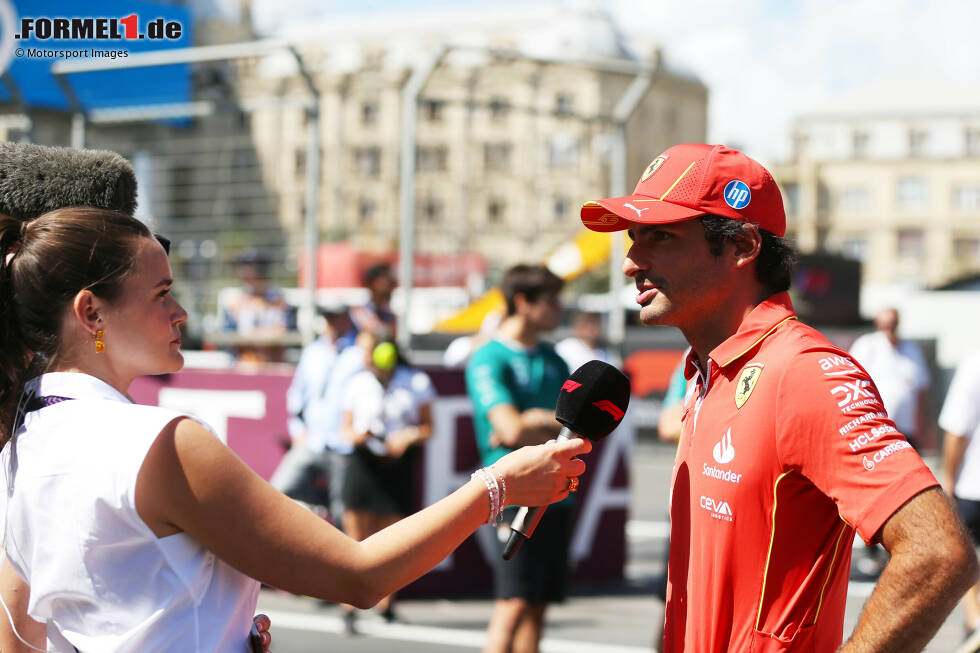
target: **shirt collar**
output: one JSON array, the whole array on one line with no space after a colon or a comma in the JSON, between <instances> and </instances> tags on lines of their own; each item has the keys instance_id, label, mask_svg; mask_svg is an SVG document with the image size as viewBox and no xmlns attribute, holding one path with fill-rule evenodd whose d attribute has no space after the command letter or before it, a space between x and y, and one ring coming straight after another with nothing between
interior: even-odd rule
<instances>
[{"instance_id":1,"label":"shirt collar","mask_svg":"<svg viewBox=\"0 0 980 653\"><path fill-rule=\"evenodd\" d=\"M97 399L118 401L128 403L132 403L130 399L99 378L81 372L51 372L42 375L28 382L25 386L25 391L32 392L38 396L60 396L75 399Z\"/></svg>"},{"instance_id":2,"label":"shirt collar","mask_svg":"<svg viewBox=\"0 0 980 653\"><path fill-rule=\"evenodd\" d=\"M708 356L719 367L723 368L735 362L772 333L784 322L797 318L788 292L780 292L772 295L755 307L744 319L735 333L712 350ZM685 375L688 379L695 375L698 368L693 350L689 350L686 362Z\"/></svg>"}]
</instances>

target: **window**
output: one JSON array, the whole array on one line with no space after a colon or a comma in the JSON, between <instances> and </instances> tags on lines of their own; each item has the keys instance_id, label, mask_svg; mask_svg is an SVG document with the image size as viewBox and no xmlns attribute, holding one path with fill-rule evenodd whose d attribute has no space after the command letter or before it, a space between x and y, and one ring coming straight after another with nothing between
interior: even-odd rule
<instances>
[{"instance_id":1,"label":"window","mask_svg":"<svg viewBox=\"0 0 980 653\"><path fill-rule=\"evenodd\" d=\"M420 214L423 219L428 222L433 223L439 222L443 216L443 202L438 198L429 197L422 202Z\"/></svg>"},{"instance_id":2,"label":"window","mask_svg":"<svg viewBox=\"0 0 980 653\"><path fill-rule=\"evenodd\" d=\"M923 209L928 205L928 186L926 182L923 178L915 177L906 177L898 180L896 197L896 201L899 208L905 210Z\"/></svg>"},{"instance_id":3,"label":"window","mask_svg":"<svg viewBox=\"0 0 980 653\"><path fill-rule=\"evenodd\" d=\"M486 170L502 171L508 169L510 163L511 145L508 143L487 143L484 147L484 161Z\"/></svg>"},{"instance_id":4,"label":"window","mask_svg":"<svg viewBox=\"0 0 980 653\"><path fill-rule=\"evenodd\" d=\"M566 132L560 132L551 137L548 144L548 158L549 166L553 168L565 168L575 166L578 162L579 147L577 138L573 134Z\"/></svg>"},{"instance_id":5,"label":"window","mask_svg":"<svg viewBox=\"0 0 980 653\"><path fill-rule=\"evenodd\" d=\"M376 203L372 200L368 198L362 198L359 203L358 212L358 220L363 225L370 224L374 222L376 211Z\"/></svg>"},{"instance_id":6,"label":"window","mask_svg":"<svg viewBox=\"0 0 980 653\"><path fill-rule=\"evenodd\" d=\"M440 122L443 118L444 108L446 103L442 100L426 99L421 101L420 107L422 117L429 122Z\"/></svg>"},{"instance_id":7,"label":"window","mask_svg":"<svg viewBox=\"0 0 980 653\"><path fill-rule=\"evenodd\" d=\"M927 133L922 130L914 129L909 131L908 137L909 153L910 157L921 157L925 152L927 141Z\"/></svg>"},{"instance_id":8,"label":"window","mask_svg":"<svg viewBox=\"0 0 980 653\"><path fill-rule=\"evenodd\" d=\"M973 184L962 184L954 186L952 192L952 202L955 209L963 211L976 211L980 210L980 182Z\"/></svg>"},{"instance_id":9,"label":"window","mask_svg":"<svg viewBox=\"0 0 980 653\"><path fill-rule=\"evenodd\" d=\"M869 208L870 204L870 197L868 189L862 186L852 186L841 189L838 196L838 207L840 211L852 212L865 210Z\"/></svg>"},{"instance_id":10,"label":"window","mask_svg":"<svg viewBox=\"0 0 980 653\"><path fill-rule=\"evenodd\" d=\"M852 156L856 159L865 158L867 155L868 144L870 139L868 133L863 131L855 131L852 135Z\"/></svg>"},{"instance_id":11,"label":"window","mask_svg":"<svg viewBox=\"0 0 980 653\"><path fill-rule=\"evenodd\" d=\"M959 237L954 239L954 255L956 259L973 264L980 263L980 238L969 236L964 237Z\"/></svg>"},{"instance_id":12,"label":"window","mask_svg":"<svg viewBox=\"0 0 980 653\"><path fill-rule=\"evenodd\" d=\"M305 174L306 168L306 155L307 153L305 149L297 149L295 153L295 172L296 176L301 176Z\"/></svg>"},{"instance_id":13,"label":"window","mask_svg":"<svg viewBox=\"0 0 980 653\"><path fill-rule=\"evenodd\" d=\"M923 257L924 253L924 235L922 229L912 228L898 230L898 254L900 258L910 258L919 259Z\"/></svg>"},{"instance_id":14,"label":"window","mask_svg":"<svg viewBox=\"0 0 980 653\"><path fill-rule=\"evenodd\" d=\"M379 175L380 171L380 148L376 147L360 147L354 149L354 166L357 173L363 176L369 176L374 177Z\"/></svg>"},{"instance_id":15,"label":"window","mask_svg":"<svg viewBox=\"0 0 980 653\"><path fill-rule=\"evenodd\" d=\"M792 136L792 141L793 159L798 160L803 158L808 154L809 136L803 133L795 132Z\"/></svg>"},{"instance_id":16,"label":"window","mask_svg":"<svg viewBox=\"0 0 980 653\"><path fill-rule=\"evenodd\" d=\"M507 99L499 97L493 97L490 101L488 106L491 120L495 122L501 122L507 119L511 107Z\"/></svg>"},{"instance_id":17,"label":"window","mask_svg":"<svg viewBox=\"0 0 980 653\"><path fill-rule=\"evenodd\" d=\"M447 168L447 148L444 146L419 146L416 151L416 163L417 169L421 172L430 172L445 171Z\"/></svg>"},{"instance_id":18,"label":"window","mask_svg":"<svg viewBox=\"0 0 980 653\"><path fill-rule=\"evenodd\" d=\"M553 208L553 214L555 222L559 224L565 224L568 219L569 202L567 198L559 196L554 199Z\"/></svg>"},{"instance_id":19,"label":"window","mask_svg":"<svg viewBox=\"0 0 980 653\"><path fill-rule=\"evenodd\" d=\"M573 96L567 93L560 93L555 96L555 114L559 116L569 116L573 115Z\"/></svg>"},{"instance_id":20,"label":"window","mask_svg":"<svg viewBox=\"0 0 980 653\"><path fill-rule=\"evenodd\" d=\"M980 128L967 128L965 132L965 148L967 156L980 156Z\"/></svg>"},{"instance_id":21,"label":"window","mask_svg":"<svg viewBox=\"0 0 980 653\"><path fill-rule=\"evenodd\" d=\"M799 210L799 185L795 183L788 183L783 188L783 194L785 201L787 212L791 215L797 215Z\"/></svg>"},{"instance_id":22,"label":"window","mask_svg":"<svg viewBox=\"0 0 980 653\"><path fill-rule=\"evenodd\" d=\"M487 219L489 223L498 224L502 223L504 221L506 206L503 200L498 198L491 198L487 204Z\"/></svg>"},{"instance_id":23,"label":"window","mask_svg":"<svg viewBox=\"0 0 980 653\"><path fill-rule=\"evenodd\" d=\"M841 241L840 251L841 255L852 260L863 261L867 260L868 250L867 241L863 238L850 238Z\"/></svg>"},{"instance_id":24,"label":"window","mask_svg":"<svg viewBox=\"0 0 980 653\"><path fill-rule=\"evenodd\" d=\"M378 113L378 106L376 102L372 101L367 101L361 104L361 124L364 126L371 126L376 125Z\"/></svg>"}]
</instances>

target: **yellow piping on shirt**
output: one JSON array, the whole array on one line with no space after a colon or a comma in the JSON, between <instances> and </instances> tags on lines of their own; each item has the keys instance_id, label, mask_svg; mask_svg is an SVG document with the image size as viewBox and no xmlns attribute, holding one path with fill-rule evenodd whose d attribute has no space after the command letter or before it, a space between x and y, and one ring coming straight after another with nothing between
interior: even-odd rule
<instances>
[{"instance_id":1,"label":"yellow piping on shirt","mask_svg":"<svg viewBox=\"0 0 980 653\"><path fill-rule=\"evenodd\" d=\"M824 594L826 587L830 580L839 550L841 540L848 527L847 522L842 519L843 524L834 547L834 553L824 582L821 588L818 602L813 622L814 626L818 620Z\"/></svg>"},{"instance_id":2,"label":"yellow piping on shirt","mask_svg":"<svg viewBox=\"0 0 980 653\"><path fill-rule=\"evenodd\" d=\"M783 478L795 470L790 470L780 475L776 480L773 487L772 528L769 547L763 577L762 591L761 592L757 617L756 630L760 630L761 614L765 597L765 589L768 576L768 571L775 538L776 515L778 500L778 484Z\"/></svg>"},{"instance_id":3,"label":"yellow piping on shirt","mask_svg":"<svg viewBox=\"0 0 980 653\"><path fill-rule=\"evenodd\" d=\"M794 320L799 319L794 315L786 318L775 325L768 331L737 355L725 363L720 366L725 367L735 361L757 345L760 342L773 333L776 329L789 320Z\"/></svg>"}]
</instances>

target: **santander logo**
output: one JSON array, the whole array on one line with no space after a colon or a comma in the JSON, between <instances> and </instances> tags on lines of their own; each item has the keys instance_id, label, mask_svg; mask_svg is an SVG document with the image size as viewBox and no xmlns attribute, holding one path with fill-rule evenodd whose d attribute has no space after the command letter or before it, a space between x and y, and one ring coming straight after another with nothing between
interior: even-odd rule
<instances>
[{"instance_id":1,"label":"santander logo","mask_svg":"<svg viewBox=\"0 0 980 653\"><path fill-rule=\"evenodd\" d=\"M716 443L713 449L713 457L718 464L726 464L732 461L735 456L735 451L732 444L731 427L728 430L723 436L720 442Z\"/></svg>"}]
</instances>

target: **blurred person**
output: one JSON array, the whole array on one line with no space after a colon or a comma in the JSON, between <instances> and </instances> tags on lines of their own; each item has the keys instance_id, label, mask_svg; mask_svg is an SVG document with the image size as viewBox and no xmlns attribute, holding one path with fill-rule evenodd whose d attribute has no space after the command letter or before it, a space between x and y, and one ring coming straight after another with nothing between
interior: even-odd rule
<instances>
[{"instance_id":1,"label":"blurred person","mask_svg":"<svg viewBox=\"0 0 980 653\"><path fill-rule=\"evenodd\" d=\"M590 451L588 441L576 440L523 449L494 463L446 498L359 544L263 482L203 423L179 411L134 404L126 393L136 376L177 372L183 364L178 333L187 315L170 293L173 281L166 251L141 222L118 212L73 207L23 221L0 217L0 321L6 339L0 357L0 462L7 491L2 494L6 555L0 575L0 595L10 612L0 616L0 650L27 651L20 641L64 653L75 650L240 652L245 649L260 582L298 593L367 607L431 569L485 521L494 519L505 494L483 480L492 475L504 479L507 497L520 504L541 505L567 497L569 486L585 468L574 456ZM268 621L262 620L263 647L269 647Z\"/></svg>"},{"instance_id":2,"label":"blurred person","mask_svg":"<svg viewBox=\"0 0 980 653\"><path fill-rule=\"evenodd\" d=\"M346 390L341 419L341 433L353 447L342 490L344 531L355 540L361 541L394 523L414 511L415 469L419 448L432 434L432 407L435 391L430 378L423 372L412 367L402 358L395 343L385 337L372 336L362 337L366 368L352 377ZM394 592L381 599L377 606L384 620L390 623L395 621ZM344 606L345 632L354 634L355 613L353 606Z\"/></svg>"},{"instance_id":3,"label":"blurred person","mask_svg":"<svg viewBox=\"0 0 980 653\"><path fill-rule=\"evenodd\" d=\"M608 351L604 345L602 330L602 319L600 314L595 312L577 311L572 318L572 334L558 342L555 347L557 352L566 362L571 370L575 370L591 360L598 360L608 363L611 359Z\"/></svg>"},{"instance_id":4,"label":"blurred person","mask_svg":"<svg viewBox=\"0 0 980 653\"><path fill-rule=\"evenodd\" d=\"M394 290L397 286L395 274L391 264L384 262L371 265L363 274L362 281L369 294L369 299L365 305L351 308L351 314L358 331L376 331L380 329L397 330L397 319L391 308L391 300Z\"/></svg>"},{"instance_id":5,"label":"blurred person","mask_svg":"<svg viewBox=\"0 0 980 653\"><path fill-rule=\"evenodd\" d=\"M489 311L483 319L477 333L458 337L451 341L444 352L442 362L445 367L454 368L465 367L472 353L481 347L492 338L503 317L499 311Z\"/></svg>"},{"instance_id":6,"label":"blurred person","mask_svg":"<svg viewBox=\"0 0 980 653\"><path fill-rule=\"evenodd\" d=\"M784 202L776 183L765 167L742 153L720 145L684 144L669 148L648 165L632 195L585 203L580 214L585 227L599 231L627 230L632 242L623 264L624 273L635 282L642 323L680 327L691 348L684 367L690 386L682 418L682 432L671 483L671 542L663 650L668 653L742 651L920 651L979 573L976 555L939 483L889 418L867 372L815 330L798 322L788 294L796 253L785 235ZM856 532L867 542L881 542L892 556L849 639L841 647L852 538Z\"/></svg>"},{"instance_id":7,"label":"blurred person","mask_svg":"<svg viewBox=\"0 0 980 653\"><path fill-rule=\"evenodd\" d=\"M688 352L685 352L672 373L661 405L661 409L658 418L658 438L663 441L670 442L679 442L682 428L682 418L686 393L688 383L684 373Z\"/></svg>"},{"instance_id":8,"label":"blurred person","mask_svg":"<svg viewBox=\"0 0 980 653\"><path fill-rule=\"evenodd\" d=\"M956 371L946 396L939 418L939 425L945 432L943 447L943 486L948 495L953 497L960 514L964 521L975 545L980 544L980 350L962 360ZM980 600L978 596L978 585L974 584L963 597L961 603L964 611L966 638L956 653L970 653L980 650Z\"/></svg>"},{"instance_id":9,"label":"blurred person","mask_svg":"<svg viewBox=\"0 0 980 653\"><path fill-rule=\"evenodd\" d=\"M898 334L899 316L897 309L890 307L880 311L873 320L877 331L858 337L850 348L850 354L867 370L878 389L888 415L918 452L931 430L929 404L929 389L932 381L929 368L918 344L900 338Z\"/></svg>"},{"instance_id":10,"label":"blurred person","mask_svg":"<svg viewBox=\"0 0 980 653\"><path fill-rule=\"evenodd\" d=\"M506 314L492 339L471 356L465 372L467 392L474 405L474 430L482 465L490 465L517 447L544 442L556 437L560 429L554 413L559 391L569 372L567 364L541 336L561 323L562 308L559 296L564 282L543 266L517 265L506 271L500 284L506 303ZM518 510L516 501L504 512L504 520L495 533L499 549L491 561L494 572L494 607L488 627L484 653L532 653L538 650L548 603L562 602L568 593L568 548L572 530L573 504L566 500L545 512L534 533L508 562L501 558L510 530L509 525Z\"/></svg>"},{"instance_id":11,"label":"blurred person","mask_svg":"<svg viewBox=\"0 0 980 653\"><path fill-rule=\"evenodd\" d=\"M295 328L295 311L285 300L280 289L269 281L268 269L271 262L267 254L256 249L250 248L243 251L234 259L241 292L220 309L222 330L238 335L234 349L239 360L247 362L279 362L283 360L285 349L281 342L280 336Z\"/></svg>"},{"instance_id":12,"label":"blurred person","mask_svg":"<svg viewBox=\"0 0 980 653\"><path fill-rule=\"evenodd\" d=\"M658 439L665 442L677 443L680 439L682 428L682 420L688 382L684 373L688 352L685 351L670 377L658 418ZM668 534L662 558L664 572L662 579L658 581L654 589L654 595L666 605L667 583L667 572L669 565L670 539ZM654 649L659 651L663 642L664 630L664 621L660 620L655 626L653 641ZM668 524L670 518L668 510L667 517Z\"/></svg>"},{"instance_id":13,"label":"blurred person","mask_svg":"<svg viewBox=\"0 0 980 653\"><path fill-rule=\"evenodd\" d=\"M329 484L341 482L339 478L332 479L331 472L338 464L330 459L335 453L321 430L309 428L309 411L311 403L325 393L335 363L341 352L353 344L356 334L346 306L332 305L317 309L323 321L323 331L315 340L304 348L286 396L287 410L289 414L288 427L291 438L290 449L280 462L270 480L270 484L288 496L312 506L321 506L330 513ZM324 478L328 484L327 488L320 488L318 484ZM339 514L330 516L339 524Z\"/></svg>"}]
</instances>

